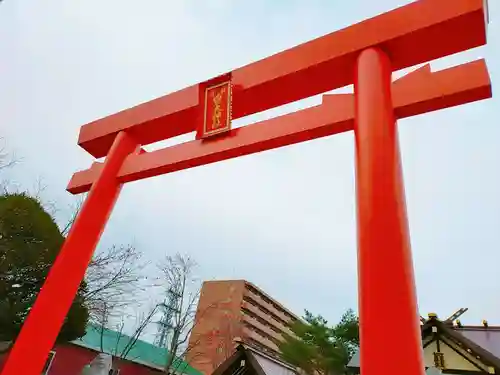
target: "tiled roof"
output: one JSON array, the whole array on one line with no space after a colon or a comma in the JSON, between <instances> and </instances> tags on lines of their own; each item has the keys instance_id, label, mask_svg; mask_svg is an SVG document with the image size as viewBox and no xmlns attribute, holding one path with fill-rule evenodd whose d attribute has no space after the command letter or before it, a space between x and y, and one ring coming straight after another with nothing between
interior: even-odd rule
<instances>
[{"instance_id":1,"label":"tiled roof","mask_svg":"<svg viewBox=\"0 0 500 375\"><path fill-rule=\"evenodd\" d=\"M252 347L241 344L236 348L235 353L225 361L214 371L212 375L224 375L236 373L239 374L246 374L249 365L253 370L253 373L260 375L297 375L297 372L293 366L266 354ZM237 371L235 371L235 367L239 367Z\"/></svg>"},{"instance_id":2,"label":"tiled roof","mask_svg":"<svg viewBox=\"0 0 500 375\"><path fill-rule=\"evenodd\" d=\"M500 327L467 326L459 328L455 326L455 330L459 332L467 338L476 344L489 352L500 359Z\"/></svg>"},{"instance_id":3,"label":"tiled roof","mask_svg":"<svg viewBox=\"0 0 500 375\"><path fill-rule=\"evenodd\" d=\"M245 349L251 351L254 357L257 361L266 375L297 375L297 372L294 367L282 361L280 361L273 357L249 347L245 347Z\"/></svg>"},{"instance_id":4,"label":"tiled roof","mask_svg":"<svg viewBox=\"0 0 500 375\"><path fill-rule=\"evenodd\" d=\"M460 326L462 327L452 326L452 323L447 324L438 320L434 320L430 319L421 327L423 336L430 331L430 327L433 325L437 325L460 341L464 342L484 358L488 359L497 366L500 367L500 327L468 326ZM360 364L360 355L358 350L352 357L347 366L349 368L359 368Z\"/></svg>"},{"instance_id":5,"label":"tiled roof","mask_svg":"<svg viewBox=\"0 0 500 375\"><path fill-rule=\"evenodd\" d=\"M166 363L168 357L168 353L167 349L157 347L147 342L138 339L134 344L132 348L127 354L124 359L140 364L154 368L163 369ZM119 356L124 350L130 341L131 337L115 331L104 329L102 337L102 352L116 356ZM101 352L101 328L94 325L89 325L85 336L80 339L72 341L73 344ZM185 362L178 360L174 366L178 371L188 375L201 375L201 373L189 365Z\"/></svg>"}]
</instances>

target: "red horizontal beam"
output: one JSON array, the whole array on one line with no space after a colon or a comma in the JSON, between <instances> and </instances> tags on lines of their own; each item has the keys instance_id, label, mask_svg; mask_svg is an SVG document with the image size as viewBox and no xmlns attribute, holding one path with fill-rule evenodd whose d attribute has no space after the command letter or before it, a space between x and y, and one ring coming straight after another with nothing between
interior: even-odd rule
<instances>
[{"instance_id":1,"label":"red horizontal beam","mask_svg":"<svg viewBox=\"0 0 500 375\"><path fill-rule=\"evenodd\" d=\"M354 123L354 99L351 93L341 95L325 95L321 105L232 130L222 137L208 140L195 140L140 155L132 155L127 158L119 173L119 182L129 182L254 153L352 130ZM491 84L484 59L436 72L431 72L429 64L405 76L393 83L393 103L397 118L403 118L491 97ZM67 188L69 192L76 194L88 191L100 170L100 164L95 162L91 169L75 173Z\"/></svg>"},{"instance_id":2,"label":"red horizontal beam","mask_svg":"<svg viewBox=\"0 0 500 375\"><path fill-rule=\"evenodd\" d=\"M485 0L420 0L407 5L295 47L227 73L232 79L234 85L233 96L233 117L238 118L351 84L353 80L354 62L360 51L372 46L379 46L390 55L394 71L486 44ZM195 85L82 126L78 144L97 158L105 156L118 132L124 130L129 131L139 143L145 145L190 132L195 130L200 111L198 90L200 85Z\"/></svg>"}]
</instances>

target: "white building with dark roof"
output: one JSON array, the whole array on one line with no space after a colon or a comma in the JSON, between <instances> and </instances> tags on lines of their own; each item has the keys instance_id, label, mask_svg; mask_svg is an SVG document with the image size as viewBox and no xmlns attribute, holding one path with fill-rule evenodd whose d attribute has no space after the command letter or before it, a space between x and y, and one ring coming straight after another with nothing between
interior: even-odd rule
<instances>
[{"instance_id":1,"label":"white building with dark roof","mask_svg":"<svg viewBox=\"0 0 500 375\"><path fill-rule=\"evenodd\" d=\"M485 321L480 326L464 326L457 320L439 320L436 314L429 314L429 319L422 321L422 338L425 364L427 373L463 375L490 374L500 374L500 326L491 326ZM347 367L351 374L361 374L359 351L352 358Z\"/></svg>"}]
</instances>

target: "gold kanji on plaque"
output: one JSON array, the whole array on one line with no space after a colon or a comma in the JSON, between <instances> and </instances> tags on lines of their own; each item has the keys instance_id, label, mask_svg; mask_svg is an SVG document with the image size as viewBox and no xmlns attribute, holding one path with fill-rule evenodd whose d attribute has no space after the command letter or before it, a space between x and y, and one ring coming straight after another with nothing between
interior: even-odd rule
<instances>
[{"instance_id":1,"label":"gold kanji on plaque","mask_svg":"<svg viewBox=\"0 0 500 375\"><path fill-rule=\"evenodd\" d=\"M231 129L231 97L232 93L231 86L231 82L228 81L223 83L206 88L205 92L204 109L204 116L202 138L221 133Z\"/></svg>"}]
</instances>

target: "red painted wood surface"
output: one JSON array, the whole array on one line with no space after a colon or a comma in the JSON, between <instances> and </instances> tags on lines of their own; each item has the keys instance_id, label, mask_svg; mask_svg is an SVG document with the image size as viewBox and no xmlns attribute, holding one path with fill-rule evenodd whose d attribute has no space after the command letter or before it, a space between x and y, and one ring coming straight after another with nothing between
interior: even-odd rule
<instances>
[{"instance_id":1,"label":"red painted wood surface","mask_svg":"<svg viewBox=\"0 0 500 375\"><path fill-rule=\"evenodd\" d=\"M325 95L321 105L232 130L221 138L208 141L196 140L152 152L129 156L119 173L119 182L128 182L254 153L343 132L353 130L354 126L354 97L351 93L341 95ZM395 81L392 86L394 111L397 118L403 118L484 99L491 97L491 84L484 59L436 72L431 72L429 64ZM99 174L102 166L99 162L94 164L91 169L75 173L68 186L68 190L75 195L89 190L92 183Z\"/></svg>"},{"instance_id":2,"label":"red painted wood surface","mask_svg":"<svg viewBox=\"0 0 500 375\"><path fill-rule=\"evenodd\" d=\"M355 61L360 51L373 46L379 46L391 56L392 68L397 70L480 46L486 43L485 9L483 0L420 0L324 36L229 72L234 86L233 97L233 119L235 119L348 85L353 83ZM145 145L195 131L198 117L202 107L199 102L199 87L205 87L203 82L93 122L82 127L79 138L79 145L97 158L105 156L118 132L124 130L130 131L141 145Z\"/></svg>"},{"instance_id":3,"label":"red painted wood surface","mask_svg":"<svg viewBox=\"0 0 500 375\"><path fill-rule=\"evenodd\" d=\"M491 89L484 63L469 64L442 72L431 74L424 69L414 74L411 84L405 84L403 79L393 85L394 101L390 99L390 72L486 44L484 0L420 0L408 5L325 36L230 72L233 85L233 118L238 118L350 84L358 75L356 100L366 104L357 108L356 136L358 148L358 187L372 199L380 193L385 182L392 184L385 200L387 207L377 203L375 211L379 218L371 224L363 225L368 208L360 208L360 253L374 255L361 249L370 246L365 237L383 229L381 217L389 220L389 231L401 231L400 237L391 234L388 252L407 254L405 219L403 215L404 198L397 143L389 148L390 156L381 147L384 142L374 140L385 130L394 128L394 118L413 115L491 97ZM123 183L283 146L354 129L353 95L326 96L322 105L231 131L223 138L195 141L153 152L131 156L132 148L194 131L200 117L200 90L206 83L196 85L83 126L80 133L79 144L96 158L108 155L103 165L96 163L93 169L75 174L68 189L76 193L90 189L90 193L29 315L2 371L2 375L30 375L39 375L79 285ZM391 67L377 68L377 64L356 69L356 61L362 52L376 46L390 57ZM400 353L403 357L398 363L405 361L411 364L389 372L416 375L423 369L411 356L419 356L409 336ZM367 304L378 311L395 305L399 301L389 301L389 296L395 296L396 285L383 292L379 285L371 291L380 292L381 300ZM382 338L370 332L369 354L363 361L376 361L362 373L373 375L385 372L374 356L374 342ZM377 261L372 267L362 268L371 262L360 261L361 277L374 280L373 275L388 265ZM365 323L371 311L363 306L361 312L365 332L381 322ZM408 305L396 311L403 313L413 305L407 288L400 302ZM367 155L382 158L377 166L370 165ZM403 314L406 328L414 324L408 316ZM358 205L366 204L366 197L358 194ZM384 244L379 234L373 238L376 244ZM403 265L403 255L398 255L396 264ZM370 168L376 168L378 178L371 175ZM383 172L391 173L391 179L383 178ZM368 284L361 280L360 293ZM472 74L456 74L469 69ZM371 79L359 79L367 75L374 75ZM396 220L395 211L401 216ZM378 106L369 103L372 99Z\"/></svg>"},{"instance_id":4,"label":"red painted wood surface","mask_svg":"<svg viewBox=\"0 0 500 375\"><path fill-rule=\"evenodd\" d=\"M117 174L126 156L139 149L133 137L121 132L116 138L113 146L105 162L100 175L82 206L60 251L46 278L44 283L25 321L6 362L2 371L1 375L20 375L19 369L23 369L22 375L37 375L41 373L49 352L54 346L58 334L84 276L95 249L116 201L122 186L116 179ZM28 356L30 361L25 361Z\"/></svg>"},{"instance_id":5,"label":"red painted wood surface","mask_svg":"<svg viewBox=\"0 0 500 375\"><path fill-rule=\"evenodd\" d=\"M369 49L362 52L358 60L355 87L356 112L355 118L357 215L358 231L358 292L360 324L360 366L364 375L390 374L423 375L425 371L413 268L398 135L391 97L391 66L388 56L379 49ZM379 342L388 335L387 327L380 323L388 319L397 327L398 344L391 348L390 360L387 360L387 348Z\"/></svg>"},{"instance_id":6,"label":"red painted wood surface","mask_svg":"<svg viewBox=\"0 0 500 375\"><path fill-rule=\"evenodd\" d=\"M96 351L75 345L69 344L57 345L55 349L56 354L49 371L48 375L80 375L84 366L92 361L98 353ZM161 372L153 368L129 361L121 360L114 357L113 361L115 369L120 369L120 375L150 375L161 374ZM4 358L0 357L0 370L1 370ZM20 375L24 375L22 368L18 374Z\"/></svg>"}]
</instances>

